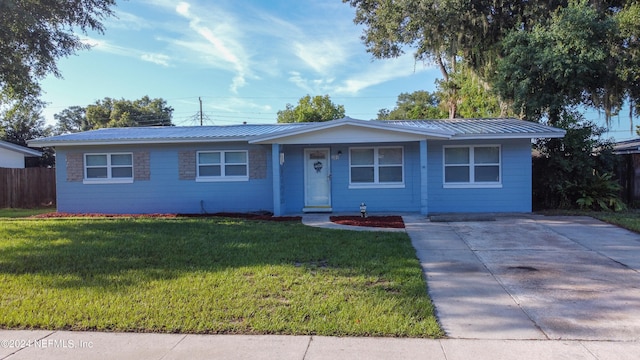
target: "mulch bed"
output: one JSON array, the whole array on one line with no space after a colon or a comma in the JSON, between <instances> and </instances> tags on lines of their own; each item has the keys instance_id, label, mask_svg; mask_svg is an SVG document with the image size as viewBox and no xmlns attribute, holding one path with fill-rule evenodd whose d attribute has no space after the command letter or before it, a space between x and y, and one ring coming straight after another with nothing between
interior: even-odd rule
<instances>
[{"instance_id":1,"label":"mulch bed","mask_svg":"<svg viewBox=\"0 0 640 360\"><path fill-rule=\"evenodd\" d=\"M33 216L30 218L90 218L94 217L107 218L169 218L192 217L196 217L200 218L205 217L221 217L240 218L250 220L283 221L301 221L301 216L274 216L267 214L237 213L229 213L225 212L209 214L165 214L161 213L155 214L113 214L91 213L74 213L52 212Z\"/></svg>"},{"instance_id":2,"label":"mulch bed","mask_svg":"<svg viewBox=\"0 0 640 360\"><path fill-rule=\"evenodd\" d=\"M364 218L359 216L330 216L330 221L339 224L344 225L359 226L370 227L393 228L404 228L405 225L401 216L369 216Z\"/></svg>"}]
</instances>

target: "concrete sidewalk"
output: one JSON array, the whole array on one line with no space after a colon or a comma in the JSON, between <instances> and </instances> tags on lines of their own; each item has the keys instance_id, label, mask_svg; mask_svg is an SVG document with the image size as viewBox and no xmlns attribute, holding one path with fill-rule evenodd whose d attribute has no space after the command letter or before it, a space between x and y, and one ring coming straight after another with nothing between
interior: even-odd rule
<instances>
[{"instance_id":1,"label":"concrete sidewalk","mask_svg":"<svg viewBox=\"0 0 640 360\"><path fill-rule=\"evenodd\" d=\"M0 330L0 359L14 360L23 359L75 360L96 359L163 359L293 359L297 360L334 359L374 359L485 360L516 359L521 360L570 359L616 360L637 359L640 352L640 344L633 342L556 341L516 340L407 339L399 338L347 338L312 336L276 336L202 335L49 331L16 331Z\"/></svg>"}]
</instances>

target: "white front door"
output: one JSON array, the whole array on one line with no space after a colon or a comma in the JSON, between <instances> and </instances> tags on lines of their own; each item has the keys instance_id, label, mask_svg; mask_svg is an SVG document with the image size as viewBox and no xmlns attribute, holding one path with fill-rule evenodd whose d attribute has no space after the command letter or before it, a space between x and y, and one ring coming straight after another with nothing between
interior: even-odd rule
<instances>
[{"instance_id":1,"label":"white front door","mask_svg":"<svg viewBox=\"0 0 640 360\"><path fill-rule=\"evenodd\" d=\"M330 150L326 149L305 149L304 153L305 157L304 163L305 191L305 206L304 211L331 211L331 181L330 158Z\"/></svg>"}]
</instances>

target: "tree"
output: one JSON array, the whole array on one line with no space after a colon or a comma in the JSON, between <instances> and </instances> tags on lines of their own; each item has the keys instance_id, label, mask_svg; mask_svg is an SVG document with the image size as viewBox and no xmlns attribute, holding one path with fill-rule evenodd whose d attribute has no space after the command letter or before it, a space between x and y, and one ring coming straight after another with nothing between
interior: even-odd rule
<instances>
[{"instance_id":1,"label":"tree","mask_svg":"<svg viewBox=\"0 0 640 360\"><path fill-rule=\"evenodd\" d=\"M565 108L580 104L590 105L604 109L608 119L615 112L621 108L623 99L617 92L625 86L615 73L618 59L610 55L616 24L612 17L604 17L585 3L580 3L558 10L547 22L534 26L529 32L517 31L512 32L504 39L504 57L498 61L494 83L497 91L505 98L513 99L515 107L524 119L538 121L545 116L551 124L558 123L560 115Z\"/></svg>"},{"instance_id":2,"label":"tree","mask_svg":"<svg viewBox=\"0 0 640 360\"><path fill-rule=\"evenodd\" d=\"M300 99L297 106L286 104L285 110L278 111L277 116L277 123L284 123L307 122L320 122L343 118L345 117L345 110L343 105L335 105L330 99L329 95L311 97L309 94Z\"/></svg>"},{"instance_id":3,"label":"tree","mask_svg":"<svg viewBox=\"0 0 640 360\"><path fill-rule=\"evenodd\" d=\"M42 116L42 111L44 104L38 100L33 100L29 101L16 101L9 107L0 113L0 122L1 126L4 130L4 136L3 140L22 146L27 146L27 141L33 139L50 135L51 131L50 127L46 126L44 118Z\"/></svg>"},{"instance_id":4,"label":"tree","mask_svg":"<svg viewBox=\"0 0 640 360\"><path fill-rule=\"evenodd\" d=\"M533 158L533 196L534 208L538 209L553 208L588 208L596 210L621 210L626 207L619 198L620 185L613 178L616 165L616 156L612 154L613 144L609 141L601 137L605 129L585 120L581 114L570 110L564 110L559 115L559 119L556 125L568 131L563 139L541 139L536 142L534 147L539 155Z\"/></svg>"},{"instance_id":5,"label":"tree","mask_svg":"<svg viewBox=\"0 0 640 360\"><path fill-rule=\"evenodd\" d=\"M41 113L45 103L37 99L29 99L31 100L14 101L0 112L0 139L19 145L27 147L28 145L27 141L32 139L49 136L52 130L51 127L46 125ZM43 148L43 157L41 157L39 166L53 166L55 159L53 155L53 150L49 148Z\"/></svg>"},{"instance_id":6,"label":"tree","mask_svg":"<svg viewBox=\"0 0 640 360\"><path fill-rule=\"evenodd\" d=\"M553 89L542 88L533 83L519 87L517 78L523 81L544 80L544 72L551 70L556 79L563 76L570 82L585 81L560 90L572 90L558 95L566 106L577 103L604 110L607 115L615 113L625 99L633 103L636 115L640 110L640 29L637 19L640 14L640 4L635 0L610 1L562 0L540 1L496 0L412 0L398 1L376 0L343 0L356 8L355 22L366 26L362 38L369 52L376 58L388 58L400 56L407 49L413 49L415 59L421 61L433 61L441 70L448 94L449 114L457 113L457 102L460 98L459 87L449 78L461 63L467 65L480 78L489 83L501 78L510 83L513 91L502 89L499 93L505 100L514 103L514 111L534 121L548 114L557 119L558 107L545 108L544 101L526 104L526 109L521 108L526 96L538 96L540 91L554 97ZM562 55L564 50L568 53L551 63L544 63L537 60L553 60L552 55ZM584 43L593 41L594 49L585 48ZM597 75L587 79L575 77L572 73L584 76ZM562 37L563 26L567 27L568 37ZM600 57L598 53L605 48L608 56ZM589 61L580 66L578 58ZM511 69L508 64L522 64ZM587 54L580 53L579 49L586 50ZM568 69L564 60L570 60ZM546 70L541 72L539 64Z\"/></svg>"},{"instance_id":7,"label":"tree","mask_svg":"<svg viewBox=\"0 0 640 360\"><path fill-rule=\"evenodd\" d=\"M452 75L453 81L457 86L458 103L457 108L457 116L464 118L480 118L513 117L514 113L510 109L510 104L505 101L491 89L490 84L479 77L470 69L466 66L459 66L457 72ZM441 93L439 88L436 94Z\"/></svg>"},{"instance_id":8,"label":"tree","mask_svg":"<svg viewBox=\"0 0 640 360\"><path fill-rule=\"evenodd\" d=\"M66 109L59 113L54 115L57 122L54 132L58 134L77 132L109 127L129 127L152 126L172 126L172 118L173 108L167 105L166 101L160 98L150 99L147 95L139 99L134 101L122 99L118 100L110 98L105 98L85 107L73 106Z\"/></svg>"},{"instance_id":9,"label":"tree","mask_svg":"<svg viewBox=\"0 0 640 360\"><path fill-rule=\"evenodd\" d=\"M446 113L439 108L439 101L436 93L431 93L427 91L423 91L419 90L412 93L401 93L398 97L395 108L390 111L387 109L381 109L378 113L378 120L401 120L408 119L412 120L425 119L436 119L446 117Z\"/></svg>"},{"instance_id":10,"label":"tree","mask_svg":"<svg viewBox=\"0 0 640 360\"><path fill-rule=\"evenodd\" d=\"M104 28L100 21L113 14L111 7L115 5L115 0L87 0L65 1L30 0L2 0L0 4L0 52L0 91L17 98L38 97L40 89L37 82L48 74L61 75L56 63L59 58L69 56L79 50L90 48L77 35L78 31L85 33L89 30L103 32Z\"/></svg>"},{"instance_id":11,"label":"tree","mask_svg":"<svg viewBox=\"0 0 640 360\"><path fill-rule=\"evenodd\" d=\"M57 122L53 132L57 135L85 131L92 129L86 117L86 108L78 106L72 106L53 116Z\"/></svg>"},{"instance_id":12,"label":"tree","mask_svg":"<svg viewBox=\"0 0 640 360\"><path fill-rule=\"evenodd\" d=\"M533 2L510 0L487 0L477 1L455 0L412 0L398 1L376 0L342 0L357 9L354 22L365 26L362 39L370 53L377 59L398 57L408 48L413 48L416 61L427 61L435 63L442 73L443 88L448 90L448 109L450 118L457 115L458 89L450 78L450 74L455 73L460 60L480 75L491 73L491 66L499 55L501 40L507 32L517 28L526 29L546 17L548 13L564 2L560 0Z\"/></svg>"},{"instance_id":13,"label":"tree","mask_svg":"<svg viewBox=\"0 0 640 360\"><path fill-rule=\"evenodd\" d=\"M416 91L412 93L400 93L394 110L382 109L378 112L378 119L382 120L417 119L438 119L450 116L451 102L455 101L456 117L469 118L498 117L513 116L508 107L499 97L491 92L487 84L480 79L469 69L465 66L459 66L455 73L450 75L450 82L437 81L436 91L432 93L425 91ZM451 85L455 86L455 94L450 89Z\"/></svg>"}]
</instances>

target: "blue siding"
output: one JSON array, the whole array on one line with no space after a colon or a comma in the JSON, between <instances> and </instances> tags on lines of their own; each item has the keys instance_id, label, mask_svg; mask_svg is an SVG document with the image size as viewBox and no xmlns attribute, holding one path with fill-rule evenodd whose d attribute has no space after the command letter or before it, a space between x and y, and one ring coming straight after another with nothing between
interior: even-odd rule
<instances>
[{"instance_id":1,"label":"blue siding","mask_svg":"<svg viewBox=\"0 0 640 360\"><path fill-rule=\"evenodd\" d=\"M531 212L531 143L527 138L501 141L426 141L426 169L420 164L420 142L372 144L370 146L403 146L405 187L398 188L349 189L349 148L364 144L312 145L251 145L244 143L167 145L57 148L57 180L58 210L62 212L140 213L161 213L244 212L263 210L280 210L282 214L300 213L304 206L304 149L309 148L329 148L331 153L332 207L334 212L359 213L359 203L366 202L369 212L412 212L435 213L462 212ZM237 182L197 182L193 180L179 180L179 152L190 150L227 150L259 148L266 152L266 178ZM150 153L150 180L124 184L88 184L67 181L65 154L69 152L125 152L146 151ZM465 145L498 144L502 146L502 188L476 188L454 189L443 187L443 145ZM271 151L278 148L284 155L284 164L274 171L272 165L279 166L279 155ZM280 185L272 179L280 175ZM339 151L342 155L336 159ZM274 204L274 192L277 196Z\"/></svg>"},{"instance_id":2,"label":"blue siding","mask_svg":"<svg viewBox=\"0 0 640 360\"><path fill-rule=\"evenodd\" d=\"M349 147L354 146L370 146L361 144L347 144L319 146L310 145L302 146L284 145L285 161L283 168L284 197L285 201L284 211L288 213L300 213L304 206L304 148L330 148L332 182L331 191L332 207L334 212L349 212L358 213L360 203L365 202L369 212L420 212L420 179L419 154L419 142L399 144L370 144L374 146L404 146L404 154L405 162L404 167L405 187L397 189L380 188L374 189L349 189ZM342 154L338 160L334 158L340 150Z\"/></svg>"},{"instance_id":3,"label":"blue siding","mask_svg":"<svg viewBox=\"0 0 640 360\"><path fill-rule=\"evenodd\" d=\"M428 141L428 213L475 212L531 212L531 141L527 139L514 139L503 141L458 141L454 142ZM501 154L502 158L502 188L475 188L455 189L443 187L443 145L480 145L482 144L498 144L502 146Z\"/></svg>"},{"instance_id":4,"label":"blue siding","mask_svg":"<svg viewBox=\"0 0 640 360\"><path fill-rule=\"evenodd\" d=\"M135 181L130 184L84 184L80 182L67 182L65 155L69 149L57 149L57 173L58 211L65 212L134 213L195 213L228 211L229 212L243 212L273 209L272 184L272 173L268 170L264 179L253 179L237 182L197 182L193 180L179 180L178 152L188 150L212 150L247 149L247 144L204 144L198 145L148 147L121 146L93 148L89 147L73 148L72 152L115 152L150 151L150 181ZM270 146L262 146L266 153L267 169L271 169L271 153Z\"/></svg>"}]
</instances>

